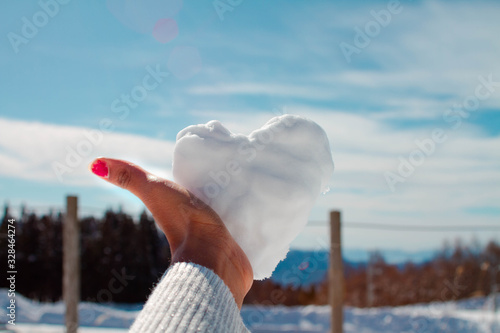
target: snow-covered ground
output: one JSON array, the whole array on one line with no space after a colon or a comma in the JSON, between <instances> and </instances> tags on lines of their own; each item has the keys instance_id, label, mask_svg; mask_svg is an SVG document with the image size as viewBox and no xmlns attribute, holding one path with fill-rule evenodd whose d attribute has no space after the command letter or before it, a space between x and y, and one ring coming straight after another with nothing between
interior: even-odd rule
<instances>
[{"instance_id":1,"label":"snow-covered ground","mask_svg":"<svg viewBox=\"0 0 500 333\"><path fill-rule=\"evenodd\" d=\"M439 332L468 333L500 333L500 312L493 312L493 297L478 298L455 302L436 303L388 308L360 309L346 307L344 329L345 333L406 333L435 333ZM284 307L244 306L241 312L243 319L252 332L329 332L329 306ZM126 332L140 310L141 305L105 305L93 303L80 303L81 333L107 333ZM63 303L36 303L17 294L16 299L16 326L6 325L12 332L63 333ZM7 321L7 308L9 300L6 289L0 289L0 324Z\"/></svg>"}]
</instances>

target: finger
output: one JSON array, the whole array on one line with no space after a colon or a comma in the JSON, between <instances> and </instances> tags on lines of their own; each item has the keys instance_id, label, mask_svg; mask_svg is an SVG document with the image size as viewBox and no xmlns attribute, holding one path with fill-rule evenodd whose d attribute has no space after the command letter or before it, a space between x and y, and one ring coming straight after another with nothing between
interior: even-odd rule
<instances>
[{"instance_id":1,"label":"finger","mask_svg":"<svg viewBox=\"0 0 500 333\"><path fill-rule=\"evenodd\" d=\"M155 219L166 235L169 242L175 242L182 238L187 222L184 215L186 212L178 210L180 206L185 205L189 193L175 183L168 180L157 177L138 166L132 163L121 160L106 158L98 158L91 163L89 168L92 172L106 181L129 191L138 197L146 206L153 215Z\"/></svg>"},{"instance_id":2,"label":"finger","mask_svg":"<svg viewBox=\"0 0 500 333\"><path fill-rule=\"evenodd\" d=\"M115 185L128 190L137 196L142 197L143 193L147 192L148 188L150 184L149 179L152 179L154 176L138 166L126 161L106 158L99 158L91 162L90 169L93 173L102 178Z\"/></svg>"}]
</instances>

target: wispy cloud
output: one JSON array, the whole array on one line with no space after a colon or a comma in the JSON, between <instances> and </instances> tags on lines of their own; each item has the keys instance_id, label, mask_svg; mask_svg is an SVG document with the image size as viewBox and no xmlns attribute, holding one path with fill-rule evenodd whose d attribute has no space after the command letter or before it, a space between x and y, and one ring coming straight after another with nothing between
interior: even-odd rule
<instances>
[{"instance_id":1,"label":"wispy cloud","mask_svg":"<svg viewBox=\"0 0 500 333\"><path fill-rule=\"evenodd\" d=\"M324 99L331 100L337 95L326 87L314 87L303 85L271 84L267 83L247 82L249 83L239 82L216 85L210 85L196 86L188 89L188 93L195 95L260 95L283 96L298 98L317 99L322 100Z\"/></svg>"},{"instance_id":2,"label":"wispy cloud","mask_svg":"<svg viewBox=\"0 0 500 333\"><path fill-rule=\"evenodd\" d=\"M355 35L354 28L374 19L369 11L384 9L386 2L371 3L356 7L355 11L349 6L328 6L324 4L310 5L299 10L284 9L287 13L279 23L293 33L294 39L293 43L277 34L257 30L240 32L242 38L236 40L225 38L210 38L213 48L240 50L242 59L248 59L246 66L234 70L234 66L216 66L221 70L225 69L229 72L218 76L218 83L194 84L187 92L194 95L254 96L261 95L280 96L292 102L299 98L327 102L331 105L347 104L355 111L378 111L381 118L404 119L433 119L441 117L443 111L456 101L467 96L477 83L478 76L493 73L496 81L500 81L500 66L497 57L500 52L500 41L496 35L500 25L495 15L500 5L493 2L470 3L464 2L452 3L424 1L417 3L401 2L404 10L394 18L381 34L372 40L369 46L349 66L343 59L338 45L340 41L350 41ZM294 65L287 70L277 70L264 81L248 80L263 70L262 65L280 68L287 65L290 60ZM498 92L482 104L483 108L500 109L500 93ZM229 47L233 42L247 45L234 48Z\"/></svg>"}]
</instances>

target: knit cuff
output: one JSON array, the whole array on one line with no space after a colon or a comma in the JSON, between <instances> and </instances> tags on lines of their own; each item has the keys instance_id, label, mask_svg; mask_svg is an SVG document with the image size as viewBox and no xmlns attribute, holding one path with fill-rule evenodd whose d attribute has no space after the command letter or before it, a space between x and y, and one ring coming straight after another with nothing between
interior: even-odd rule
<instances>
[{"instance_id":1,"label":"knit cuff","mask_svg":"<svg viewBox=\"0 0 500 333\"><path fill-rule=\"evenodd\" d=\"M131 328L129 332L248 332L243 323L236 303L230 290L216 274L208 268L192 263L175 263L168 269L165 276L156 287Z\"/></svg>"}]
</instances>

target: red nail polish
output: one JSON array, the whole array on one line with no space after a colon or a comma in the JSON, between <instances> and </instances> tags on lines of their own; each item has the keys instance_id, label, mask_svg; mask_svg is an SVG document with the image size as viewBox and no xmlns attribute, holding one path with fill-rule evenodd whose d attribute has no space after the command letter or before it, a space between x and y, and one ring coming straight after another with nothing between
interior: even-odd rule
<instances>
[{"instance_id":1,"label":"red nail polish","mask_svg":"<svg viewBox=\"0 0 500 333\"><path fill-rule=\"evenodd\" d=\"M105 162L100 160L97 160L92 164L91 171L98 176L105 178L108 178L108 168Z\"/></svg>"}]
</instances>

